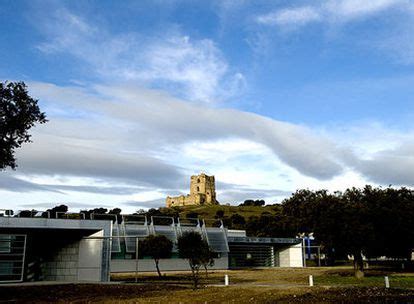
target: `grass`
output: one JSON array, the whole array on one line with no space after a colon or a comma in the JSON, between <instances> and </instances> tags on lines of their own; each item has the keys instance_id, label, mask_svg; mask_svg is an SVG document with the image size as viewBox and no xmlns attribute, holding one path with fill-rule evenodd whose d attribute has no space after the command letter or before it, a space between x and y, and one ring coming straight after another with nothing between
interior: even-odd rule
<instances>
[{"instance_id":1,"label":"grass","mask_svg":"<svg viewBox=\"0 0 414 304\"><path fill-rule=\"evenodd\" d=\"M273 303L272 301L285 303L306 301L307 297L312 297L314 303L335 303L339 301L346 303L352 303L359 298L363 303L367 299L373 299L375 303L381 303L382 300L395 299L402 303L407 299L414 304L414 273L389 273L389 270L379 268L367 270L366 277L360 280L353 277L353 270L348 267L295 268L283 268L218 271L211 272L207 278L203 278L202 284L210 286L196 291L182 290L177 290L166 295L158 295L142 301L159 302L169 302L173 299L183 303L229 303L238 302L247 303L251 302L258 303ZM187 273L180 272L168 273L165 279L174 285L190 288L191 284ZM141 274L138 281L153 284L160 280L153 274ZM114 279L123 280L129 280L133 279L133 274L114 275ZM231 287L215 287L224 283L224 274L229 274ZM391 289L387 291L384 286L384 274L390 277ZM311 289L308 285L308 277L313 274L315 286Z\"/></svg>"},{"instance_id":2,"label":"grass","mask_svg":"<svg viewBox=\"0 0 414 304\"><path fill-rule=\"evenodd\" d=\"M390 286L394 288L414 288L414 277L412 274L402 273L392 273L390 274L386 272L378 273L370 273L369 271L363 279L356 279L352 274L346 273L334 273L336 272L326 275L318 276L314 279L316 280L315 284L325 285L332 286L346 286L369 287L381 287L385 286L385 280L384 275L389 277Z\"/></svg>"},{"instance_id":3,"label":"grass","mask_svg":"<svg viewBox=\"0 0 414 304\"><path fill-rule=\"evenodd\" d=\"M133 273L113 274L112 279L118 282L110 284L79 284L0 287L0 302L23 303L34 302L39 303L54 302L89 303L93 302L106 303L255 303L393 303L414 303L414 273L398 272L389 273L389 270L377 268L368 270L364 279L360 280L353 279L351 267L322 267L298 269L284 268L217 271L210 272L206 279L203 274L202 289L192 290L189 273L183 272L167 273L165 277L160 280L155 273L140 273L138 277L138 284L132 283L135 277ZM383 275L389 275L392 289L384 289ZM314 277L315 287L308 287L308 277L311 273ZM231 286L223 287L225 274L229 274Z\"/></svg>"}]
</instances>

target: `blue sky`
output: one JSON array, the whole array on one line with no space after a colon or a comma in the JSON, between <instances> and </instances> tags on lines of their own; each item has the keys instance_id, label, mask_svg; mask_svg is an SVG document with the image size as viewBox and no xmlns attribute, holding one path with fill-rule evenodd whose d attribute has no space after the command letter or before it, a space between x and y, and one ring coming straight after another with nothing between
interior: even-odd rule
<instances>
[{"instance_id":1,"label":"blue sky","mask_svg":"<svg viewBox=\"0 0 414 304\"><path fill-rule=\"evenodd\" d=\"M414 178L413 136L414 56L414 4L409 0L248 1L3 1L0 9L1 47L0 76L2 80L24 80L51 122L33 130L33 143L18 151L19 168L15 172L8 170L0 176L0 195L15 208L46 208L58 203L68 203L74 210L99 205L120 206L126 211L162 205L166 195L188 192L189 175L204 171L217 177L219 200L223 203L236 203L249 198L265 198L269 203L279 202L297 188L340 190L369 183L376 185L412 186Z\"/></svg>"}]
</instances>

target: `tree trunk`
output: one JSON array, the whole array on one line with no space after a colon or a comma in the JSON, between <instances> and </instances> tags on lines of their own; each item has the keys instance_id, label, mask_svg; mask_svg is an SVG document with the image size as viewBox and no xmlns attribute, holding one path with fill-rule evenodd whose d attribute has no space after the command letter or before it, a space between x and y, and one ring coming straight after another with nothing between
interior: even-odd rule
<instances>
[{"instance_id":1,"label":"tree trunk","mask_svg":"<svg viewBox=\"0 0 414 304\"><path fill-rule=\"evenodd\" d=\"M353 260L354 268L354 274L357 279L362 279L364 276L364 268L362 255L360 251L358 251L354 253L354 262Z\"/></svg>"},{"instance_id":2,"label":"tree trunk","mask_svg":"<svg viewBox=\"0 0 414 304\"><path fill-rule=\"evenodd\" d=\"M157 259L153 260L155 261L155 263L157 271L159 278L163 277L162 276L159 268L159 260Z\"/></svg>"},{"instance_id":3,"label":"tree trunk","mask_svg":"<svg viewBox=\"0 0 414 304\"><path fill-rule=\"evenodd\" d=\"M198 271L197 271L195 266L191 264L190 263L191 272L192 270L193 284L194 284L193 287L194 290L198 288Z\"/></svg>"}]
</instances>

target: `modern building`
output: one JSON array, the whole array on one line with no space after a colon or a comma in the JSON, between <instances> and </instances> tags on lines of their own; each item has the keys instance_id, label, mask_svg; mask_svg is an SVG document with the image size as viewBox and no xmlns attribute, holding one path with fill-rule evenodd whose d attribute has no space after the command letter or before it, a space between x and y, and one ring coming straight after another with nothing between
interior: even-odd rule
<instances>
[{"instance_id":1,"label":"modern building","mask_svg":"<svg viewBox=\"0 0 414 304\"><path fill-rule=\"evenodd\" d=\"M14 282L43 280L48 281L69 281L73 282L84 281L109 281L111 272L155 271L154 261L149 257L136 257L139 250L139 241L152 234L163 234L175 244L179 236L188 231L196 231L209 243L210 247L215 253L215 262L211 269L232 269L250 267L303 267L302 239L292 238L259 238L246 236L245 230L227 230L220 220L176 219L169 217L148 217L141 215L124 215L92 214L90 219L85 219L85 214L57 214L57 218L51 218L47 212L38 212L29 218L0 216L0 282ZM189 270L188 261L179 258L176 246L174 245L172 258L160 260L160 270L166 271Z\"/></svg>"},{"instance_id":2,"label":"modern building","mask_svg":"<svg viewBox=\"0 0 414 304\"><path fill-rule=\"evenodd\" d=\"M34 217L35 218L0 217L0 281L12 282L45 280L46 281L108 281L110 268L110 244L101 240L112 236L112 222L104 220L71 220Z\"/></svg>"},{"instance_id":3,"label":"modern building","mask_svg":"<svg viewBox=\"0 0 414 304\"><path fill-rule=\"evenodd\" d=\"M166 197L166 207L182 206L193 205L205 205L218 204L216 197L215 184L215 180L214 176L209 176L203 173L199 175L191 176L190 187L190 195L183 195L175 197Z\"/></svg>"}]
</instances>

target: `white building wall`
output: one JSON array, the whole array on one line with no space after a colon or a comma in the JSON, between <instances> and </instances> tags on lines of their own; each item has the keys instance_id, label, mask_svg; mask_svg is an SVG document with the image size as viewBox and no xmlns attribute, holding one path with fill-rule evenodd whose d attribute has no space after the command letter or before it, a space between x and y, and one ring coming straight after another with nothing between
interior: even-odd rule
<instances>
[{"instance_id":1,"label":"white building wall","mask_svg":"<svg viewBox=\"0 0 414 304\"><path fill-rule=\"evenodd\" d=\"M161 259L159 263L159 267L161 272L166 271L180 271L191 270L189 266L188 261L183 259ZM136 259L129 260L121 259L111 259L111 272L134 272L136 269ZM155 272L156 270L155 264L153 259L138 259L138 272ZM215 260L215 265L207 268L211 269L228 269L228 259L227 255L219 258Z\"/></svg>"},{"instance_id":2,"label":"white building wall","mask_svg":"<svg viewBox=\"0 0 414 304\"><path fill-rule=\"evenodd\" d=\"M303 255L302 244L300 243L298 244L297 244L281 250L278 252L279 262L279 266L282 267L303 267Z\"/></svg>"},{"instance_id":3,"label":"white building wall","mask_svg":"<svg viewBox=\"0 0 414 304\"><path fill-rule=\"evenodd\" d=\"M103 262L103 246L105 241L102 239L92 239L84 238L79 243L78 260L77 279L80 281L92 281L97 282L101 281ZM89 236L90 237L100 237L104 235L104 231L100 231L96 233ZM102 281L105 281L105 278L102 278Z\"/></svg>"}]
</instances>

